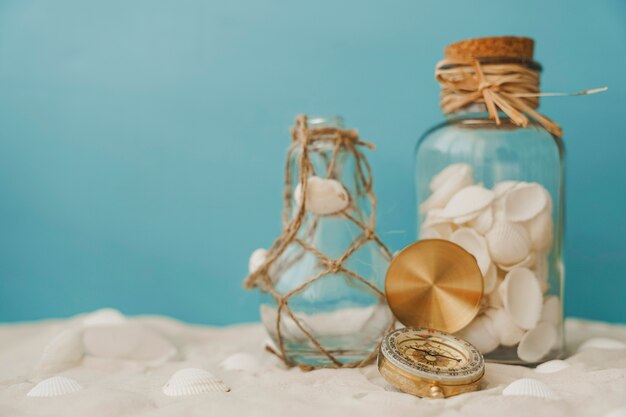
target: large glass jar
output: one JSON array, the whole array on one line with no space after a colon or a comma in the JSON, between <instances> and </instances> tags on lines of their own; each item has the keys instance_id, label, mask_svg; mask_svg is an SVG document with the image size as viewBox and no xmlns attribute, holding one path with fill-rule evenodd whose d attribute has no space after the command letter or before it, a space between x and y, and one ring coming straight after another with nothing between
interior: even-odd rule
<instances>
[{"instance_id":1,"label":"large glass jar","mask_svg":"<svg viewBox=\"0 0 626 417\"><path fill-rule=\"evenodd\" d=\"M564 271L562 262L563 210L563 143L534 122L524 128L515 125L502 113L500 125L489 119L487 113L458 113L426 133L419 142L416 152L417 197L419 210L419 239L446 239L458 244L474 255L484 276L483 310L460 334L480 349L488 360L507 363L534 363L558 357L563 346L562 301Z\"/></svg>"},{"instance_id":2,"label":"large glass jar","mask_svg":"<svg viewBox=\"0 0 626 417\"><path fill-rule=\"evenodd\" d=\"M382 295L385 274L390 258L388 251L361 227L371 225L372 205L371 194L365 189L363 181L368 182L371 178L364 178L357 166L365 161L356 159L353 144L338 143L334 134L329 134L327 138L322 137L303 146L301 140L294 140L288 151L287 160L288 168L285 215L288 222L298 215L300 205L302 152L306 152L310 162L307 191L308 195L317 192L312 188L316 185L342 188L348 197L349 203L342 211L326 214L312 208L315 202L305 198L305 213L295 241L291 243L269 270L275 294L266 294L261 305L261 319L274 342L278 347L277 318L279 307L276 296L292 295L287 300L289 311L283 308L280 319L280 329L285 356L288 362L316 367L360 362L372 355L378 343L391 324L392 316ZM344 129L342 117L334 116L308 118L308 131L324 128ZM329 266L324 258L342 265L342 269L327 273ZM309 284L305 283L321 273L322 277ZM355 279L355 275L362 277L364 281Z\"/></svg>"}]
</instances>

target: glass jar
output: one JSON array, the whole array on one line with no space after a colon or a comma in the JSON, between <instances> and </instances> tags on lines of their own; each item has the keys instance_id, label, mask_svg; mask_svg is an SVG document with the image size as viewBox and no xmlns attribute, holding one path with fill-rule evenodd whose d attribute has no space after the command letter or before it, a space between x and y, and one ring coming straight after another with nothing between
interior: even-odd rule
<instances>
[{"instance_id":1,"label":"glass jar","mask_svg":"<svg viewBox=\"0 0 626 417\"><path fill-rule=\"evenodd\" d=\"M486 359L506 363L532 363L559 357L563 346L562 299L564 271L562 260L563 212L563 143L534 122L524 128L515 125L502 113L500 126L485 113L458 113L426 133L419 142L416 152L417 197L419 210L419 239L446 239L458 244L474 255L484 276L483 310L460 335L481 349ZM522 341L543 352L529 354L518 352ZM541 291L541 302L537 306L536 287Z\"/></svg>"},{"instance_id":2,"label":"glass jar","mask_svg":"<svg viewBox=\"0 0 626 417\"><path fill-rule=\"evenodd\" d=\"M305 213L296 237L303 243L295 241L289 244L279 260L270 267L269 274L273 281L273 289L280 297L294 292L287 301L290 312L282 310L280 320L280 330L286 358L289 362L317 367L338 365L315 344L317 343L340 364L360 362L371 355L393 320L382 294L385 274L390 258L388 251L374 240L364 234L364 229L357 224L368 225L372 210L372 202L357 168L359 163L350 149L344 145L338 146L334 135L329 134L327 138L313 141L303 147L300 141L294 140L288 151L285 217L289 221L297 216L300 206L298 194L300 189L300 167L302 152L306 150L311 166L308 179L307 193L312 193L311 178L337 181L349 197L349 206L340 212L329 214L317 214L308 209L309 200L305 199ZM279 310L275 296L266 293L261 304L261 319L274 342L278 347L277 318ZM308 130L328 128L344 129L343 119L338 116L308 118ZM323 257L339 263L350 272L342 270L326 273L329 268ZM312 278L321 274L321 278L306 284ZM361 277L365 282L354 279L353 273ZM349 249L356 243L359 248L353 251ZM333 159L333 153L337 147L337 154Z\"/></svg>"},{"instance_id":3,"label":"glass jar","mask_svg":"<svg viewBox=\"0 0 626 417\"><path fill-rule=\"evenodd\" d=\"M416 151L416 180L418 212L418 233L420 239L444 239L454 242L474 255L484 277L482 305L479 314L458 334L482 351L486 360L504 363L533 364L560 357L564 344L563 307L563 278L564 148L561 139L548 132L542 123L531 121L524 128L502 112L498 112L499 122L480 99L469 103L448 114L448 120L432 128L420 139ZM485 38L449 46L446 52L490 54L494 45L509 53L520 39L532 55L532 40L521 38L501 42L501 38ZM531 60L505 56L506 62L531 69L538 74L540 66ZM492 58L483 60L470 56L481 61L485 72L489 64L501 62ZM474 74L481 72L474 62ZM460 91L452 88L452 95Z\"/></svg>"}]
</instances>

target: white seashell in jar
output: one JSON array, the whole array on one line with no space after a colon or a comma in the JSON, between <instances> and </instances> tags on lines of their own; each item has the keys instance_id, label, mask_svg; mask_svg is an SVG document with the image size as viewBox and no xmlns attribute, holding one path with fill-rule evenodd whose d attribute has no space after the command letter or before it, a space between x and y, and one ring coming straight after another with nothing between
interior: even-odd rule
<instances>
[{"instance_id":1,"label":"white seashell in jar","mask_svg":"<svg viewBox=\"0 0 626 417\"><path fill-rule=\"evenodd\" d=\"M483 284L484 282L483 293L486 294L490 294L494 292L498 284L497 267L491 262L486 272L483 276Z\"/></svg>"},{"instance_id":2,"label":"white seashell in jar","mask_svg":"<svg viewBox=\"0 0 626 417\"><path fill-rule=\"evenodd\" d=\"M349 194L342 184L338 180L321 178L316 176L312 176L307 179L306 197L305 206L306 210L318 215L328 215L337 213L347 208L350 202ZM302 203L302 185L299 183L294 192L294 197L298 206Z\"/></svg>"},{"instance_id":3,"label":"white seashell in jar","mask_svg":"<svg viewBox=\"0 0 626 417\"><path fill-rule=\"evenodd\" d=\"M581 344L577 350L578 352L590 349L618 350L626 349L626 343L618 340L607 338L600 337L596 337L587 340Z\"/></svg>"},{"instance_id":4,"label":"white seashell in jar","mask_svg":"<svg viewBox=\"0 0 626 417\"><path fill-rule=\"evenodd\" d=\"M30 390L27 394L28 397L55 397L73 393L82 390L83 388L77 381L71 378L63 376L53 376L55 377L48 378L40 382Z\"/></svg>"},{"instance_id":5,"label":"white seashell in jar","mask_svg":"<svg viewBox=\"0 0 626 417\"><path fill-rule=\"evenodd\" d=\"M421 226L423 227L427 227L439 224L445 223L449 223L451 219L448 219L442 216L443 209L432 209L427 212L424 221Z\"/></svg>"},{"instance_id":6,"label":"white seashell in jar","mask_svg":"<svg viewBox=\"0 0 626 417\"><path fill-rule=\"evenodd\" d=\"M217 378L209 372L203 369L195 368L184 368L173 374L163 388L163 393L168 396L185 396L213 392L227 392L231 389L223 383L224 382Z\"/></svg>"},{"instance_id":7,"label":"white seashell in jar","mask_svg":"<svg viewBox=\"0 0 626 417\"><path fill-rule=\"evenodd\" d=\"M501 393L505 396L524 396L535 397L550 400L556 400L560 398L556 393L543 382L529 378L524 378L515 381L507 386Z\"/></svg>"},{"instance_id":8,"label":"white seashell in jar","mask_svg":"<svg viewBox=\"0 0 626 417\"><path fill-rule=\"evenodd\" d=\"M559 297L555 296L550 296L545 298L540 318L540 322L547 322L556 326L560 325L562 318L562 308L561 303Z\"/></svg>"},{"instance_id":9,"label":"white seashell in jar","mask_svg":"<svg viewBox=\"0 0 626 417\"><path fill-rule=\"evenodd\" d=\"M462 225L470 222L474 220L480 215L481 211L475 211L477 212L469 213L469 214L453 218L452 222L457 225Z\"/></svg>"},{"instance_id":10,"label":"white seashell in jar","mask_svg":"<svg viewBox=\"0 0 626 417\"><path fill-rule=\"evenodd\" d=\"M259 248L254 251L251 255L249 261L249 273L254 273L264 264L267 257L267 250L263 248Z\"/></svg>"},{"instance_id":11,"label":"white seashell in jar","mask_svg":"<svg viewBox=\"0 0 626 417\"><path fill-rule=\"evenodd\" d=\"M453 232L450 237L450 241L460 246L475 257L482 274L485 276L491 264L491 259L485 238L472 229L468 228L460 228Z\"/></svg>"},{"instance_id":12,"label":"white seashell in jar","mask_svg":"<svg viewBox=\"0 0 626 417\"><path fill-rule=\"evenodd\" d=\"M499 199L504 196L510 191L520 184L523 183L516 181L507 180L496 183L492 188L492 190L495 194L495 197Z\"/></svg>"},{"instance_id":13,"label":"white seashell in jar","mask_svg":"<svg viewBox=\"0 0 626 417\"><path fill-rule=\"evenodd\" d=\"M552 246L553 234L553 224L551 212L546 209L540 213L534 218L525 223L528 231L531 242L531 247L537 251L543 251L548 249Z\"/></svg>"},{"instance_id":14,"label":"white seashell in jar","mask_svg":"<svg viewBox=\"0 0 626 417\"><path fill-rule=\"evenodd\" d=\"M531 329L535 327L540 317L543 304L543 298L541 289L538 281L530 269L522 268L516 268L507 273L504 280L499 289L505 310L513 322L523 329Z\"/></svg>"},{"instance_id":15,"label":"white seashell in jar","mask_svg":"<svg viewBox=\"0 0 626 417\"><path fill-rule=\"evenodd\" d=\"M494 199L494 193L480 185L469 185L460 190L452 196L450 200L446 205L442 213L442 216L448 218L458 218L474 214L478 215L480 211L487 207Z\"/></svg>"},{"instance_id":16,"label":"white seashell in jar","mask_svg":"<svg viewBox=\"0 0 626 417\"><path fill-rule=\"evenodd\" d=\"M475 230L479 233L483 235L489 231L493 224L494 219L493 208L490 206L480 212L480 214L469 222L469 227Z\"/></svg>"},{"instance_id":17,"label":"white seashell in jar","mask_svg":"<svg viewBox=\"0 0 626 417\"><path fill-rule=\"evenodd\" d=\"M504 210L509 221L516 222L525 222L537 216L547 205L547 194L544 187L536 183L527 183L515 187L511 190L507 192L503 198L504 202Z\"/></svg>"},{"instance_id":18,"label":"white seashell in jar","mask_svg":"<svg viewBox=\"0 0 626 417\"><path fill-rule=\"evenodd\" d=\"M552 360L539 365L535 368L535 372L542 373L555 373L570 367L569 363L562 360L556 359L558 360Z\"/></svg>"},{"instance_id":19,"label":"white seashell in jar","mask_svg":"<svg viewBox=\"0 0 626 417\"><path fill-rule=\"evenodd\" d=\"M557 342L558 335L554 326L551 323L541 322L534 328L526 333L521 339L517 349L518 357L523 361L531 363L538 362L547 355Z\"/></svg>"},{"instance_id":20,"label":"white seashell in jar","mask_svg":"<svg viewBox=\"0 0 626 417\"><path fill-rule=\"evenodd\" d=\"M472 169L470 165L462 163L458 163L449 165L432 178L430 185L430 188L433 192L440 188L446 183L450 181L458 178L462 178L465 180L469 179L471 183L472 175Z\"/></svg>"},{"instance_id":21,"label":"white seashell in jar","mask_svg":"<svg viewBox=\"0 0 626 417\"><path fill-rule=\"evenodd\" d=\"M442 223L438 224L434 224L420 229L420 239L449 239L452 234L452 226L447 223Z\"/></svg>"},{"instance_id":22,"label":"white seashell in jar","mask_svg":"<svg viewBox=\"0 0 626 417\"><path fill-rule=\"evenodd\" d=\"M536 261L536 256L535 252L530 252L527 257L518 263L513 265L508 265L500 264L499 266L501 270L507 271L507 272L517 268L532 268L534 265Z\"/></svg>"},{"instance_id":23,"label":"white seashell in jar","mask_svg":"<svg viewBox=\"0 0 626 417\"><path fill-rule=\"evenodd\" d=\"M454 175L448 176L434 191L419 207L419 211L423 213L433 209L439 209L444 208L452 196L465 187L471 185L473 181L471 175L471 171L460 170Z\"/></svg>"},{"instance_id":24,"label":"white seashell in jar","mask_svg":"<svg viewBox=\"0 0 626 417\"><path fill-rule=\"evenodd\" d=\"M504 310L499 308L490 308L484 313L491 321L492 328L501 345L506 346L513 346L521 340L525 332L513 322Z\"/></svg>"},{"instance_id":25,"label":"white seashell in jar","mask_svg":"<svg viewBox=\"0 0 626 417\"><path fill-rule=\"evenodd\" d=\"M493 329L489 318L484 315L479 315L467 326L457 333L458 336L467 341L477 348L481 353L486 354L491 352L497 348L499 344L499 340Z\"/></svg>"},{"instance_id":26,"label":"white seashell in jar","mask_svg":"<svg viewBox=\"0 0 626 417\"><path fill-rule=\"evenodd\" d=\"M522 225L505 221L496 221L493 226L485 236L493 262L505 265L512 265L520 262L526 258L530 252L530 239L527 232Z\"/></svg>"},{"instance_id":27,"label":"white seashell in jar","mask_svg":"<svg viewBox=\"0 0 626 417\"><path fill-rule=\"evenodd\" d=\"M254 356L248 353L244 352L237 352L228 357L220 363L220 367L226 370L236 371L240 371L255 372L261 370L261 365L258 359Z\"/></svg>"},{"instance_id":28,"label":"white seashell in jar","mask_svg":"<svg viewBox=\"0 0 626 417\"><path fill-rule=\"evenodd\" d=\"M495 284L494 288L491 292L486 295L487 301L489 306L492 307L499 309L503 309L503 304L498 290L502 280L498 277Z\"/></svg>"}]
</instances>

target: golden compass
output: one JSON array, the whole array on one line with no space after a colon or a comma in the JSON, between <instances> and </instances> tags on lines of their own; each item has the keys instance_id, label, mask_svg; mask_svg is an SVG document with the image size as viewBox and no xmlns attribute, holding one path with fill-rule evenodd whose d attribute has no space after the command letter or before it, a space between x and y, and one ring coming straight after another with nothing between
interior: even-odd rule
<instances>
[{"instance_id":1,"label":"golden compass","mask_svg":"<svg viewBox=\"0 0 626 417\"><path fill-rule=\"evenodd\" d=\"M384 378L402 391L422 397L442 398L480 389L479 383L484 373L484 361L480 352L469 343L450 334L460 330L472 321L478 313L483 292L483 278L475 258L461 247L448 241L434 239L419 241L402 250L392 261L387 272L385 290L388 305L398 320L408 327L391 332L383 339L378 356L378 367Z\"/></svg>"},{"instance_id":2,"label":"golden compass","mask_svg":"<svg viewBox=\"0 0 626 417\"><path fill-rule=\"evenodd\" d=\"M402 328L389 333L383 340L378 357L378 368L383 377L401 391L422 397L443 398L467 392L478 390L480 386L480 381L484 373L484 361L480 352L473 346L467 342L446 333L430 329L408 328Z\"/></svg>"}]
</instances>

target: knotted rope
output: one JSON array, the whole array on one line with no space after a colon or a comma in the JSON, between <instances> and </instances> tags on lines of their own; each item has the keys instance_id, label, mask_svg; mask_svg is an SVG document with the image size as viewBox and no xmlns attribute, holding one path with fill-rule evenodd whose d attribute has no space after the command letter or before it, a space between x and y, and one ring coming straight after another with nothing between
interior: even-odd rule
<instances>
[{"instance_id":1,"label":"knotted rope","mask_svg":"<svg viewBox=\"0 0 626 417\"><path fill-rule=\"evenodd\" d=\"M312 344L332 362L331 368L350 368L363 366L373 361L377 354L378 346L364 360L350 363L341 363L332 353L322 346L312 333L308 331L289 305L289 299L305 290L309 285L332 274L341 274L347 279L357 281L363 284L377 296L379 300L385 300L384 293L372 283L345 266L345 262L364 245L371 241L378 245L389 259L393 256L375 232L376 198L372 188L372 179L371 170L361 148L374 149L374 145L360 140L357 131L332 128L323 128L309 129L307 116L299 115L291 132L292 144L288 152L285 176L283 215L283 231L270 248L264 263L244 280L244 287L248 289L257 287L273 296L277 305L276 333L278 344L278 351L268 347L269 350L290 366L296 365L286 355L283 336L281 330L281 322L283 315L288 316ZM295 151L299 152L298 168L298 179L301 189L301 201L306 202L307 186L307 179L313 175L335 178L337 175L338 155L343 152L348 152L355 159L356 173L356 195L352 195L350 205L342 211L333 215L344 217L359 227L362 231L339 258L332 259L310 243L317 227L319 218L306 210L305 204L300 204L296 212L292 215L293 190L292 186L291 157ZM275 280L292 265L302 258L306 252L313 253L323 267L322 270L285 294L279 293L274 286ZM317 152L315 145L324 142L333 145L332 155L325 159L326 168L324 173L316 173L310 158L310 152ZM362 214L354 202L362 196L368 197L371 207L371 213L366 220L362 220ZM303 250L291 259L286 259L285 252L289 245L295 243ZM307 215L313 216L305 229L303 227ZM311 366L299 365L301 369L308 370L316 368Z\"/></svg>"},{"instance_id":2,"label":"knotted rope","mask_svg":"<svg viewBox=\"0 0 626 417\"><path fill-rule=\"evenodd\" d=\"M441 94L441 107L444 114L450 114L471 104L476 103L484 104L489 114L490 119L495 120L498 125L501 123L498 110L506 114L514 124L523 127L528 126L529 118L536 121L555 137L562 138L562 130L557 123L538 112L539 97L548 96L583 95L606 91L606 87L571 94L565 93L541 93L539 85L540 78L538 67L514 63L482 63L476 59L468 61L460 61L446 59L437 63L435 77L442 87Z\"/></svg>"}]
</instances>

